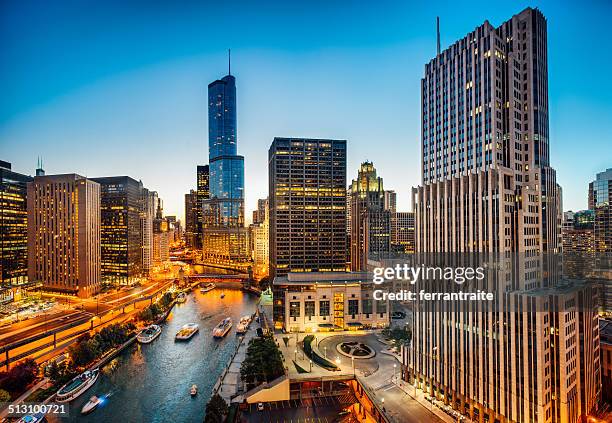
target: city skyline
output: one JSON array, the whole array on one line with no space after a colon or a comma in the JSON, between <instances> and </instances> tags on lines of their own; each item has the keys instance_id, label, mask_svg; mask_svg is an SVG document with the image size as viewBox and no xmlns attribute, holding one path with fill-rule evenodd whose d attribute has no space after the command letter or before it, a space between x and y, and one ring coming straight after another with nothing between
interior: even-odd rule
<instances>
[{"instance_id":1,"label":"city skyline","mask_svg":"<svg viewBox=\"0 0 612 423\"><path fill-rule=\"evenodd\" d=\"M271 18L280 18L281 29L297 23L290 5L269 15L247 8L236 17L236 24L252 20L256 29L254 37L245 37L240 30L222 39L205 39L217 24L205 25L210 8L223 6L205 4L171 11L161 31L153 31L159 17L146 13L131 27L118 25L112 30L101 26L103 18L120 10L115 6L102 6L102 17L91 18L92 34L62 50L70 32L78 28L77 23L48 31L45 43L18 29L23 18L44 17L44 6L30 12L26 6L5 5L3 62L15 63L10 69L0 70L0 85L11 100L0 107L0 140L4 160L12 161L15 171L33 174L35 156L43 156L48 173L78 173L91 177L114 174L130 176L159 191L168 214L183 216L183 194L195 185L194 166L206 162L206 85L226 69L226 48L233 47L233 71L237 76L239 130L241 135L241 152L245 157L246 211L254 210L257 199L265 197L267 185L264 177L267 147L275 136L347 139L347 169L352 173L363 160L371 160L385 173L387 187L398 192L398 210L410 210L410 188L420 184L419 115L421 65L435 56L435 16L440 14L443 49L487 18L495 26L525 5L475 8L471 11L436 8L425 11L419 5L410 10L397 6L370 16L361 7L345 10L335 4L326 6L324 18L309 10L298 21L312 20L313 26L280 38L263 29ZM593 51L563 31L569 24L578 25L586 38L601 38L604 26L596 24L611 6L594 2L583 27L578 18L585 11L536 2L551 22L549 36L551 164L557 169L565 210L586 209L584 189L597 171L607 168L606 157L589 154L606 146L610 108L605 90L605 65L588 69L590 79L580 78ZM349 31L342 22L317 34L316 23L344 12L360 27ZM183 19L187 13L194 15L180 30L172 18ZM152 34L160 44L150 48L142 42ZM36 57L43 66L22 69ZM109 145L92 155L89 145ZM150 165L152 161L164 167L174 178ZM117 145L124 145L124 155L115 155ZM60 60L55 56L59 48L68 56ZM36 74L43 69L49 71L44 79ZM117 47L117 38L125 39L125 46ZM47 81L33 85L28 80ZM571 58L563 52L573 50Z\"/></svg>"}]
</instances>

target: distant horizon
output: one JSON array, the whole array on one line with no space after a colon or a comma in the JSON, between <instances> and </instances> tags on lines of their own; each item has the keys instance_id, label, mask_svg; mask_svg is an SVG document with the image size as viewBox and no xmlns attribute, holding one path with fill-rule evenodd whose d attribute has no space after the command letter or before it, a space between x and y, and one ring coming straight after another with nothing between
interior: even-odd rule
<instances>
[{"instance_id":1,"label":"distant horizon","mask_svg":"<svg viewBox=\"0 0 612 423\"><path fill-rule=\"evenodd\" d=\"M42 156L47 174L76 173L86 177L130 176L158 194L164 203L164 213L184 220L184 195L196 186L196 166L208 164L207 85L227 74L227 48L232 48L232 74L237 80L238 154L245 157L245 218L249 221L258 199L267 197L267 153L274 137L347 139L347 184L356 177L360 162L372 161L387 190L396 191L399 211L411 211L411 188L420 184L420 82L424 67L436 54L435 16L440 16L443 50L487 20L496 27L528 6L515 4L492 5L481 1L468 9L453 3L407 5L395 0L376 7L358 4L348 9L343 2L314 2L308 9L278 2L258 7L248 3L231 7L214 3L136 7L134 2L97 4L95 8L60 1L50 5L11 2L0 5L0 60L6 65L0 69L0 84L6 99L0 103L0 159L10 162L14 171L33 175L37 158ZM585 40L605 38L612 6L606 2L595 1L579 5L559 5L551 1L534 2L548 20L549 115L551 162L563 191L563 211L587 209L588 183L612 165L608 152L612 131L612 95L606 88L611 59Z\"/></svg>"}]
</instances>

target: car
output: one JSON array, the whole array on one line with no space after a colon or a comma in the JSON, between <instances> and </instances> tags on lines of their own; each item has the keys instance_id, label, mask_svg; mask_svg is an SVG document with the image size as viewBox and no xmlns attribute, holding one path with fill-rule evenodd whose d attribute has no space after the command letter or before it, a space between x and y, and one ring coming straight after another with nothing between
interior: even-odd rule
<instances>
[{"instance_id":1,"label":"car","mask_svg":"<svg viewBox=\"0 0 612 423\"><path fill-rule=\"evenodd\" d=\"M257 406L258 411L262 411L264 410L264 406L262 402L259 402Z\"/></svg>"}]
</instances>

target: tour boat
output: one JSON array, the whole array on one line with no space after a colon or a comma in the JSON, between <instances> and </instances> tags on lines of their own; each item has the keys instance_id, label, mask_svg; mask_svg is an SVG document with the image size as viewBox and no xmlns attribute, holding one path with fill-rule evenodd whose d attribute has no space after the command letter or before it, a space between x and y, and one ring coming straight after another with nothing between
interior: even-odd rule
<instances>
[{"instance_id":1,"label":"tour boat","mask_svg":"<svg viewBox=\"0 0 612 423\"><path fill-rule=\"evenodd\" d=\"M182 292L180 293L179 293L176 299L177 303L185 303L187 299L186 293Z\"/></svg>"},{"instance_id":2,"label":"tour boat","mask_svg":"<svg viewBox=\"0 0 612 423\"><path fill-rule=\"evenodd\" d=\"M96 396L92 396L88 402L84 405L81 411L81 414L85 415L90 413L94 411L103 401L102 399Z\"/></svg>"},{"instance_id":3,"label":"tour boat","mask_svg":"<svg viewBox=\"0 0 612 423\"><path fill-rule=\"evenodd\" d=\"M209 292L210 291L216 288L216 285L213 283L209 283L204 286L200 288L200 292L203 293Z\"/></svg>"},{"instance_id":4,"label":"tour boat","mask_svg":"<svg viewBox=\"0 0 612 423\"><path fill-rule=\"evenodd\" d=\"M94 384L97 380L99 376L99 369L95 369L90 371L86 371L79 375L67 383L58 390L56 395L55 402L62 403L69 402L77 398Z\"/></svg>"},{"instance_id":5,"label":"tour boat","mask_svg":"<svg viewBox=\"0 0 612 423\"><path fill-rule=\"evenodd\" d=\"M194 323L189 323L185 325L181 327L181 328L177 333L175 337L175 340L188 340L192 337L199 331L199 327L198 324Z\"/></svg>"},{"instance_id":6,"label":"tour boat","mask_svg":"<svg viewBox=\"0 0 612 423\"><path fill-rule=\"evenodd\" d=\"M196 396L198 392L198 388L197 385L193 384L191 387L190 391L190 395L193 397L195 397Z\"/></svg>"},{"instance_id":7,"label":"tour boat","mask_svg":"<svg viewBox=\"0 0 612 423\"><path fill-rule=\"evenodd\" d=\"M145 344L151 343L154 340L161 334L161 327L157 325L151 325L140 332L137 338L138 342Z\"/></svg>"},{"instance_id":8,"label":"tour boat","mask_svg":"<svg viewBox=\"0 0 612 423\"><path fill-rule=\"evenodd\" d=\"M230 330L232 326L232 319L229 317L222 321L214 328L212 333L215 338L223 338Z\"/></svg>"},{"instance_id":9,"label":"tour boat","mask_svg":"<svg viewBox=\"0 0 612 423\"><path fill-rule=\"evenodd\" d=\"M248 329L251 322L251 316L247 315L248 316L243 316L240 320L236 330L237 335L238 334L242 334L246 333Z\"/></svg>"}]
</instances>

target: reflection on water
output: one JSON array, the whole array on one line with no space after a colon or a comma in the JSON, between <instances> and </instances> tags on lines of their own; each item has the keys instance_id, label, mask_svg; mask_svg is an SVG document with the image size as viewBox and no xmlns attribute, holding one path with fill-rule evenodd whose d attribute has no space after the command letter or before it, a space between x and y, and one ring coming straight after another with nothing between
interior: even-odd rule
<instances>
[{"instance_id":1,"label":"reflection on water","mask_svg":"<svg viewBox=\"0 0 612 423\"><path fill-rule=\"evenodd\" d=\"M186 303L176 306L166 322L162 326L162 334L149 345L134 344L102 369L102 375L94 386L71 404L70 417L61 421L110 422L114 421L131 422L203 422L205 406L213 386L236 347L235 326L226 337L220 340L214 339L211 334L212 330L223 318L230 316L236 323L242 315L255 312L256 298L237 289L219 288L203 294L197 290L190 294ZM200 325L200 332L187 342L175 342L174 337L181 326L193 321ZM102 405L88 416L80 416L80 410L92 395L107 397ZM190 397L189 390L192 384L198 384L199 394L194 398ZM219 298L223 291L225 298Z\"/></svg>"}]
</instances>

